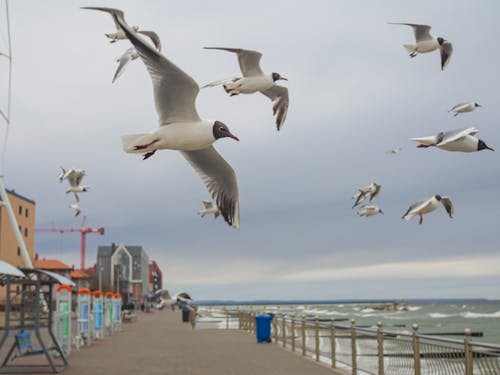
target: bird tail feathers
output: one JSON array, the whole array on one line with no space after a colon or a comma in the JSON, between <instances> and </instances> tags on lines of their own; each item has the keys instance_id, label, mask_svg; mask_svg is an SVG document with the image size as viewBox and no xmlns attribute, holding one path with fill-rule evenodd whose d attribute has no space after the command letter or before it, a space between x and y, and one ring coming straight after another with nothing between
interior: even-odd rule
<instances>
[{"instance_id":1,"label":"bird tail feathers","mask_svg":"<svg viewBox=\"0 0 500 375\"><path fill-rule=\"evenodd\" d=\"M409 54L417 52L416 51L416 45L410 44L404 44L403 46L405 49Z\"/></svg>"},{"instance_id":2,"label":"bird tail feathers","mask_svg":"<svg viewBox=\"0 0 500 375\"><path fill-rule=\"evenodd\" d=\"M127 153L141 154L148 150L148 148L140 147L142 146L152 144L155 140L154 136L149 133L142 133L140 134L133 134L125 135L121 137L122 141L122 146L123 150Z\"/></svg>"}]
</instances>

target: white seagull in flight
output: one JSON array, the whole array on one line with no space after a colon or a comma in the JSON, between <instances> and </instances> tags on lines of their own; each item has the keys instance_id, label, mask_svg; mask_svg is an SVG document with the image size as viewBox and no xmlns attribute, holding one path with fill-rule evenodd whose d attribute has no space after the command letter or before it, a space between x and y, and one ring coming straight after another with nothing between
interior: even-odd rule
<instances>
[{"instance_id":1,"label":"white seagull in flight","mask_svg":"<svg viewBox=\"0 0 500 375\"><path fill-rule=\"evenodd\" d=\"M277 85L275 82L279 80L288 80L277 73L265 74L260 67L260 61L262 54L256 51L233 48L217 47L203 47L206 49L214 49L232 52L237 54L238 60L243 77L238 77L225 80L221 80L207 84L203 87L211 87L223 84L224 90L232 96L240 94L251 94L259 91L273 102L273 115L277 114L276 121L277 130L280 130L285 121L289 104L288 88Z\"/></svg>"},{"instance_id":2,"label":"white seagull in flight","mask_svg":"<svg viewBox=\"0 0 500 375\"><path fill-rule=\"evenodd\" d=\"M123 11L110 8L92 8L110 13L134 46L150 74L153 83L154 99L159 120L159 128L149 133L126 135L122 137L123 148L126 153L142 153L145 159L152 156L157 150L166 149L179 150L200 176L214 200L226 222L232 226L239 228L239 203L237 179L234 170L213 147L213 143L218 139L227 137L239 140L229 130L227 126L219 121L201 119L197 112L195 103L199 90L198 84L187 74L143 40L125 21Z\"/></svg>"}]
</instances>

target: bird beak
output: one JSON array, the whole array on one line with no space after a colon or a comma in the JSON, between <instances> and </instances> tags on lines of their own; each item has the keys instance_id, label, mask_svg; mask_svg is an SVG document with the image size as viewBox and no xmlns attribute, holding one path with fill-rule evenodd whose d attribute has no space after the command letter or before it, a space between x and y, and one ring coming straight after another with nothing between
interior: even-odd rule
<instances>
[{"instance_id":1,"label":"bird beak","mask_svg":"<svg viewBox=\"0 0 500 375\"><path fill-rule=\"evenodd\" d=\"M494 149L488 146L486 146L486 149L493 151L496 151Z\"/></svg>"},{"instance_id":2,"label":"bird beak","mask_svg":"<svg viewBox=\"0 0 500 375\"><path fill-rule=\"evenodd\" d=\"M477 108L478 107L482 107L483 106L476 103Z\"/></svg>"},{"instance_id":3,"label":"bird beak","mask_svg":"<svg viewBox=\"0 0 500 375\"><path fill-rule=\"evenodd\" d=\"M279 79L281 80L285 80L288 81L288 79L284 77L281 76Z\"/></svg>"},{"instance_id":4,"label":"bird beak","mask_svg":"<svg viewBox=\"0 0 500 375\"><path fill-rule=\"evenodd\" d=\"M239 138L234 135L231 133L229 133L228 137L229 137L237 141L239 141Z\"/></svg>"},{"instance_id":5,"label":"bird beak","mask_svg":"<svg viewBox=\"0 0 500 375\"><path fill-rule=\"evenodd\" d=\"M384 213L381 209L380 212L381 214L385 214Z\"/></svg>"}]
</instances>

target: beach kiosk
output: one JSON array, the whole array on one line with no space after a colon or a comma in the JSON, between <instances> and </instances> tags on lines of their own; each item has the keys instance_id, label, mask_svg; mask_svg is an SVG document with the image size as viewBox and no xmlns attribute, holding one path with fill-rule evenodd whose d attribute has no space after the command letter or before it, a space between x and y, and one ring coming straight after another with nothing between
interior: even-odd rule
<instances>
[{"instance_id":1,"label":"beach kiosk","mask_svg":"<svg viewBox=\"0 0 500 375\"><path fill-rule=\"evenodd\" d=\"M122 330L121 329L122 320L121 315L122 297L120 293L116 293L113 297L113 331L117 332Z\"/></svg>"},{"instance_id":2,"label":"beach kiosk","mask_svg":"<svg viewBox=\"0 0 500 375\"><path fill-rule=\"evenodd\" d=\"M103 293L100 291L94 291L92 294L92 301L93 311L92 309L93 317L93 338L96 340L103 339L104 335L104 308Z\"/></svg>"},{"instance_id":3,"label":"beach kiosk","mask_svg":"<svg viewBox=\"0 0 500 375\"><path fill-rule=\"evenodd\" d=\"M71 304L72 288L68 285L59 285L56 289L56 309L54 322L55 326L55 332L56 338L61 348L65 354L69 355L71 351Z\"/></svg>"},{"instance_id":4,"label":"beach kiosk","mask_svg":"<svg viewBox=\"0 0 500 375\"><path fill-rule=\"evenodd\" d=\"M110 335L111 335L113 327L113 303L114 293L110 292L106 292L105 294L104 303L104 322L105 334Z\"/></svg>"},{"instance_id":5,"label":"beach kiosk","mask_svg":"<svg viewBox=\"0 0 500 375\"><path fill-rule=\"evenodd\" d=\"M78 348L85 344L90 346L91 340L91 292L88 288L83 288L78 291L77 300L77 328L76 347Z\"/></svg>"}]
</instances>

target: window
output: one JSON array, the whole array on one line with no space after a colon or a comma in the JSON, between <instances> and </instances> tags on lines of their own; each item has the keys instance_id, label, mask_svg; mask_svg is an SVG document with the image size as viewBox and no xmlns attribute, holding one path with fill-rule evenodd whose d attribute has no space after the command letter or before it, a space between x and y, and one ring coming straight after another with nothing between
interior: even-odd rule
<instances>
[{"instance_id":1,"label":"window","mask_svg":"<svg viewBox=\"0 0 500 375\"><path fill-rule=\"evenodd\" d=\"M25 237L28 237L28 228L26 228L25 227L24 232Z\"/></svg>"},{"instance_id":2,"label":"window","mask_svg":"<svg viewBox=\"0 0 500 375\"><path fill-rule=\"evenodd\" d=\"M17 247L17 255L20 256L21 256L21 252L20 247Z\"/></svg>"},{"instance_id":3,"label":"window","mask_svg":"<svg viewBox=\"0 0 500 375\"><path fill-rule=\"evenodd\" d=\"M25 217L29 217L29 211L27 207L25 210Z\"/></svg>"},{"instance_id":4,"label":"window","mask_svg":"<svg viewBox=\"0 0 500 375\"><path fill-rule=\"evenodd\" d=\"M22 215L22 206L19 206L19 214Z\"/></svg>"}]
</instances>

